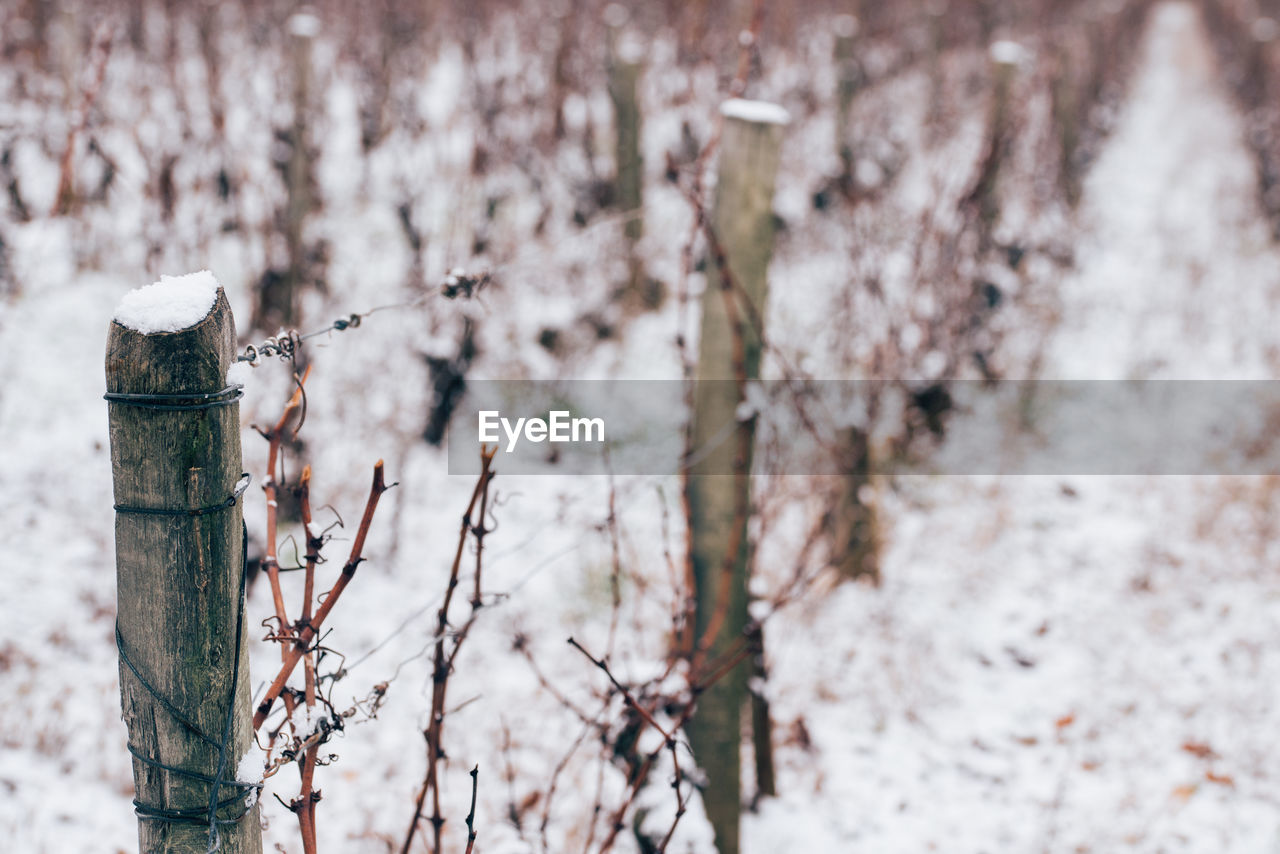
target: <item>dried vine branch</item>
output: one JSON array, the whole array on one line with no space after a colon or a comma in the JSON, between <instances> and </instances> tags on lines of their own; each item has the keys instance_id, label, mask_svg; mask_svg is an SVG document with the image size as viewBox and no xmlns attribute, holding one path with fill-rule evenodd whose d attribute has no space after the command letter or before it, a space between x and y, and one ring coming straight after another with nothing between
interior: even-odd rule
<instances>
[{"instance_id":1,"label":"dried vine branch","mask_svg":"<svg viewBox=\"0 0 1280 854\"><path fill-rule=\"evenodd\" d=\"M458 540L442 604L437 613L437 629L433 656L432 695L430 719L423 733L427 749L427 765L423 782L416 797L414 812L400 850L402 854L408 854L421 822L427 798L431 797L432 852L441 851L442 829L445 822L440 807L439 762L443 755L442 739L448 683L458 654L482 605L481 582L483 539L488 530L485 525L488 508L489 485L494 475L491 466L497 447L492 450L481 449L481 471L461 521ZM459 573L468 536L475 537L475 581L470 614L466 622L453 636L451 650L445 647L449 637L449 609L459 582ZM473 516L478 506L478 518Z\"/></svg>"},{"instance_id":2,"label":"dried vine branch","mask_svg":"<svg viewBox=\"0 0 1280 854\"><path fill-rule=\"evenodd\" d=\"M305 573L302 611L299 621L299 629L311 625L315 570L325 539L313 528L310 500L310 482L311 470L308 465L303 471L298 489L300 511L306 535ZM315 807L320 798L318 792L313 790L315 770L321 741L317 741L306 749L300 761L301 785L299 796L290 806L298 818L305 854L316 854L316 830ZM309 729L317 719L315 714L317 653L314 649L307 652L304 658L306 719Z\"/></svg>"},{"instance_id":3,"label":"dried vine branch","mask_svg":"<svg viewBox=\"0 0 1280 854\"><path fill-rule=\"evenodd\" d=\"M253 723L255 730L261 728L284 689L287 681L296 666L319 635L319 630L349 584L363 559L362 554L366 538L381 495L392 486L385 483L383 471L383 460L375 463L372 483L362 519L354 540L349 557L340 574L310 622L298 630L293 647L287 651L281 667L255 712Z\"/></svg>"},{"instance_id":4,"label":"dried vine branch","mask_svg":"<svg viewBox=\"0 0 1280 854\"><path fill-rule=\"evenodd\" d=\"M468 831L467 845L465 850L465 854L472 854L477 833L474 826L476 805L478 786L478 764L471 770L470 775L472 779L472 789L470 809L465 821Z\"/></svg>"},{"instance_id":5,"label":"dried vine branch","mask_svg":"<svg viewBox=\"0 0 1280 854\"><path fill-rule=\"evenodd\" d=\"M277 471L279 467L281 446L288 424L295 412L299 411L305 398L304 387L310 373L309 366L300 379L295 376L296 388L286 404L278 421L270 429L258 431L268 442L267 473L262 486L266 499L266 552L260 563L267 575L271 590L276 623L276 634L287 638L291 632L279 577L279 566L277 553L278 515L278 498ZM281 644L281 661L287 659L287 645ZM291 699L287 699L285 704L291 704ZM288 711L293 712L290 705Z\"/></svg>"},{"instance_id":6,"label":"dried vine branch","mask_svg":"<svg viewBox=\"0 0 1280 854\"><path fill-rule=\"evenodd\" d=\"M274 624L267 638L281 645L281 668L254 715L254 728L268 753L263 778L273 776L284 764L299 764L300 788L298 796L287 803L276 797L296 816L304 854L317 854L316 806L322 795L315 785L316 768L325 763L319 748L344 727L344 722L358 714L375 717L389 684L377 684L367 697L340 713L320 688L325 679L334 684L346 672L340 667L330 675L319 673L324 656L334 651L320 644L320 629L362 561L363 549L380 497L390 486L385 483L382 460L375 465L369 497L347 561L317 610L316 573L329 535L313 523L311 495L312 472L308 465L292 490L297 499L305 534L306 550L298 569L305 571L298 622L289 621L279 578L281 570L278 561L278 500L283 479L281 453L290 424L295 438L305 416L307 371L302 377L294 376L296 387L275 425L258 431L268 442L267 472L263 485L266 502L267 544L263 564L271 585L274 615L267 622ZM281 699L286 713L278 725L263 729L276 699ZM289 688L287 682L300 661L303 666L303 689ZM282 745L276 744L286 727L291 734ZM305 710L301 722L297 713L300 707Z\"/></svg>"}]
</instances>

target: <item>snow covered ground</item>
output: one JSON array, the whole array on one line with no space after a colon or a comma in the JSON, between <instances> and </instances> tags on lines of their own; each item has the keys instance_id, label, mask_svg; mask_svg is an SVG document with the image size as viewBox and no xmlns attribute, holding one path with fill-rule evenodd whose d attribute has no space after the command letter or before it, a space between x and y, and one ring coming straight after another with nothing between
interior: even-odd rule
<instances>
[{"instance_id":1,"label":"snow covered ground","mask_svg":"<svg viewBox=\"0 0 1280 854\"><path fill-rule=\"evenodd\" d=\"M847 584L816 592L778 614L767 626L780 793L744 819L745 852L1274 852L1280 845L1274 733L1280 728L1280 587L1276 583L1276 478L984 477L902 478L882 496L888 543L881 588ZM133 851L132 785L115 670L111 495L101 363L108 317L134 279L76 267L76 222L40 218L12 232L13 260L24 290L0 305L0 435L6 439L0 504L6 589L0 626L0 828L13 852ZM1269 310L1280 286L1280 257L1257 208L1242 123L1223 85L1192 5L1170 2L1154 8L1120 120L1085 184L1074 271L1057 284L1060 312L1043 375L1074 378L1268 378L1277 373ZM469 479L445 475L443 455L417 441L420 410L400 405L396 395L426 383L418 356L387 355L387 348L435 334L412 315L388 313L316 350L307 436L316 496L351 519L376 457L402 485L387 495L360 574L334 615L332 643L350 656L343 700L395 675L384 710L330 745L342 758L319 772L321 851L384 852L402 838L422 771L431 668L424 652ZM445 792L451 850L460 850L472 764L481 765L478 851L540 851L545 783L583 727L540 687L511 640L521 632L551 683L585 707L604 686L563 643L570 634L601 644L608 621L610 548L604 478L499 478L498 529L487 542L486 589L510 594L478 621L451 688ZM665 579L663 510L679 519L673 481L635 477L616 482L622 554L630 575L616 666L631 679L654 675L661 659ZM599 788L609 805L622 789L617 771L602 772L590 742L564 768L547 825L550 851L581 851ZM671 338L670 313L640 317L577 368L584 376L676 375L675 355L653 346ZM360 279L360 258L386 251L395 225L378 220L336 247L335 278ZM273 419L286 386L276 365L246 371L245 424ZM495 295L483 312L554 316L554 280ZM509 263L535 266L555 250L589 268L600 252L589 239L566 237L553 247L523 247ZM478 366L496 377L518 362L535 377L557 369L536 347L513 343L514 355ZM267 843L297 849L293 817L267 796ZM378 267L355 297L375 304L384 281L397 281L396 259ZM260 480L265 444L245 431L246 466ZM787 556L761 551L765 583L786 577ZM276 649L254 644L253 684L271 672ZM271 611L269 592L260 584L250 598L251 627ZM674 851L706 837L694 810ZM493 321L502 330L528 331L529 317ZM244 287L230 285L233 307L248 317ZM246 513L260 527L261 496L253 489ZM295 780L282 773L273 790L288 800ZM806 201L783 196L778 206L796 217Z\"/></svg>"}]
</instances>

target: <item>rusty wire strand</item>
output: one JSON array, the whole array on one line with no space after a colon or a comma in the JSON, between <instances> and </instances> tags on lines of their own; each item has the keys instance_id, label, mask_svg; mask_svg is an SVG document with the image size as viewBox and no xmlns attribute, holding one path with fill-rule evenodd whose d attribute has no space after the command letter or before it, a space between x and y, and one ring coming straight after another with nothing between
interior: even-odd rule
<instances>
[{"instance_id":1,"label":"rusty wire strand","mask_svg":"<svg viewBox=\"0 0 1280 854\"><path fill-rule=\"evenodd\" d=\"M332 321L328 326L305 333L292 329L264 339L260 344L247 346L236 358L236 362L247 362L253 367L257 367L263 359L275 356L291 363L304 342L325 335L360 327L364 319L373 314L385 311L416 308L437 297L453 300L459 297L471 299L492 280L489 272L472 274L456 268L447 274L438 288L413 299L398 303L380 305L363 312L353 312Z\"/></svg>"}]
</instances>

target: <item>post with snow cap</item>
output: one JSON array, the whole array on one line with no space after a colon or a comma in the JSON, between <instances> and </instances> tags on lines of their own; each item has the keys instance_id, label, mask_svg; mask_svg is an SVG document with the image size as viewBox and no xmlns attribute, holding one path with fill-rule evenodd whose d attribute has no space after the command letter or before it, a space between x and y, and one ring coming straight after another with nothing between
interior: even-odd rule
<instances>
[{"instance_id":1,"label":"post with snow cap","mask_svg":"<svg viewBox=\"0 0 1280 854\"><path fill-rule=\"evenodd\" d=\"M280 162L286 191L285 205L279 216L287 257L287 269L268 269L261 281L253 319L253 327L270 334L281 328L290 328L299 322L300 298L305 286L314 280L305 239L306 220L316 207L313 143L310 122L314 92L313 48L321 27L319 18L304 7L290 16L286 23L292 82L291 96L292 120L283 135L284 159Z\"/></svg>"},{"instance_id":2,"label":"post with snow cap","mask_svg":"<svg viewBox=\"0 0 1280 854\"><path fill-rule=\"evenodd\" d=\"M643 159L641 145L641 115L637 88L643 69L643 50L637 34L630 26L630 11L620 3L611 3L605 8L604 17L607 28L607 49L608 92L614 108L615 136L616 202L624 217L624 233L628 242L628 292L641 298L642 303L656 305L657 295L642 293L645 278L643 265L636 252L636 244L643 235Z\"/></svg>"},{"instance_id":3,"label":"post with snow cap","mask_svg":"<svg viewBox=\"0 0 1280 854\"><path fill-rule=\"evenodd\" d=\"M773 104L735 100L724 103L717 188L708 234L710 255L703 297L698 369L693 418L693 458L688 480L692 560L696 591L694 660L715 661L741 641L748 617L747 589L749 494L754 418L739 418L746 382L758 378L767 295L767 276L774 236L773 199L784 125L790 120L785 110ZM747 694L747 665L744 661L704 691L687 731L698 763L708 778L702 799L715 832L718 854L737 854L741 802L740 781L742 713ZM769 755L768 730L756 727L757 756ZM724 427L737 424L726 439Z\"/></svg>"},{"instance_id":4,"label":"post with snow cap","mask_svg":"<svg viewBox=\"0 0 1280 854\"><path fill-rule=\"evenodd\" d=\"M976 213L980 248L983 252L991 246L991 236L1000 213L997 191L1001 169L1009 156L1012 145L1013 131L1011 94L1017 70L1027 56L1027 51L1015 42L1004 40L992 43L989 49L993 91L986 131L987 149L979 166L976 179L964 202Z\"/></svg>"},{"instance_id":5,"label":"post with snow cap","mask_svg":"<svg viewBox=\"0 0 1280 854\"><path fill-rule=\"evenodd\" d=\"M226 373L236 354L234 321L224 293L210 272L170 278L129 293L121 302L110 325L105 364L114 491L118 607L117 632L122 708L133 766L141 854L202 854L214 849L231 854L261 854L256 779L236 782L252 740L244 600L244 539L240 496L244 489L239 431L238 387L228 386Z\"/></svg>"},{"instance_id":6,"label":"post with snow cap","mask_svg":"<svg viewBox=\"0 0 1280 854\"><path fill-rule=\"evenodd\" d=\"M833 24L835 35L834 59L837 67L837 104L835 134L835 147L841 163L841 177L847 180L852 176L853 170L854 153L848 137L853 101L864 81L863 70L857 56L857 38L860 26L858 19L854 15L844 14L835 17Z\"/></svg>"}]
</instances>

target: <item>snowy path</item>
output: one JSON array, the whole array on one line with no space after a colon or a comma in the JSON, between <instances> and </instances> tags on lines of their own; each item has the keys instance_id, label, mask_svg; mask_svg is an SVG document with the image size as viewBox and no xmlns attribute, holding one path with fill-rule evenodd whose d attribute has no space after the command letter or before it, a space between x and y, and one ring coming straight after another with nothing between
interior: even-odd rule
<instances>
[{"instance_id":1,"label":"snowy path","mask_svg":"<svg viewBox=\"0 0 1280 854\"><path fill-rule=\"evenodd\" d=\"M903 480L889 502L894 523L882 590L844 586L772 634L775 710L784 733L802 723L815 752L783 751L791 789L748 829L752 854L781 851L1105 852L1272 852L1280 839L1280 805L1274 797L1275 731L1280 725L1280 589L1275 576L1274 511L1280 484L1265 478L992 477ZM1077 271L1061 284L1061 323L1050 345L1045 376L1067 378L1259 378L1274 375L1272 304L1280 263L1255 200L1253 162L1245 146L1243 120L1228 97L1194 7L1180 2L1154 8L1119 123L1086 183Z\"/></svg>"},{"instance_id":2,"label":"snowy path","mask_svg":"<svg viewBox=\"0 0 1280 854\"><path fill-rule=\"evenodd\" d=\"M1193 6L1181 2L1154 8L1143 55L1118 127L1086 181L1082 215L1085 234L1077 247L1078 274L1063 284L1063 322L1049 355L1047 375L1065 378L1267 378L1275 375L1277 333L1270 317L1280 285L1280 255L1272 245L1257 202L1254 163L1246 147L1244 123L1218 75L1209 44Z\"/></svg>"}]
</instances>

